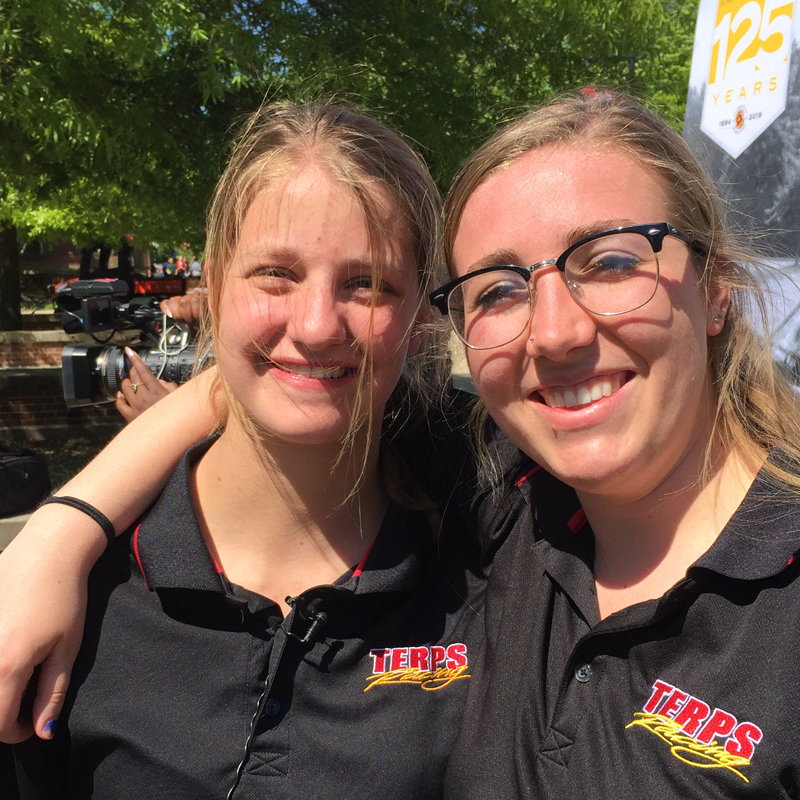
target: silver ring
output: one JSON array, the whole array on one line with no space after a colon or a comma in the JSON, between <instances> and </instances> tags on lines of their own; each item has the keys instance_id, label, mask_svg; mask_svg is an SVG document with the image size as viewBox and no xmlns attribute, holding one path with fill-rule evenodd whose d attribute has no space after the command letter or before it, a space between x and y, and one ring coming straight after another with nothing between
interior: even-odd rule
<instances>
[{"instance_id":1,"label":"silver ring","mask_svg":"<svg viewBox=\"0 0 800 800\"><path fill-rule=\"evenodd\" d=\"M135 383L132 383L131 385L131 389L134 394L136 393L139 387L139 384Z\"/></svg>"}]
</instances>

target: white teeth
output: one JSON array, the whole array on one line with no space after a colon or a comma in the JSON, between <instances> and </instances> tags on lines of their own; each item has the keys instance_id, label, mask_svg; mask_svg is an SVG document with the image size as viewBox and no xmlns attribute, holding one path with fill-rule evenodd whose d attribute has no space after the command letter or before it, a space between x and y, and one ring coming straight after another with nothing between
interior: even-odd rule
<instances>
[{"instance_id":1,"label":"white teeth","mask_svg":"<svg viewBox=\"0 0 800 800\"><path fill-rule=\"evenodd\" d=\"M319 367L310 365L294 364L277 364L281 370L293 374L320 379L333 379L343 377L347 374L348 368L344 366L326 367Z\"/></svg>"},{"instance_id":2,"label":"white teeth","mask_svg":"<svg viewBox=\"0 0 800 800\"><path fill-rule=\"evenodd\" d=\"M614 376L587 383L578 387L567 388L561 387L553 387L539 392L547 405L553 408L573 408L587 405L609 396L619 389L622 384L622 373Z\"/></svg>"}]
</instances>

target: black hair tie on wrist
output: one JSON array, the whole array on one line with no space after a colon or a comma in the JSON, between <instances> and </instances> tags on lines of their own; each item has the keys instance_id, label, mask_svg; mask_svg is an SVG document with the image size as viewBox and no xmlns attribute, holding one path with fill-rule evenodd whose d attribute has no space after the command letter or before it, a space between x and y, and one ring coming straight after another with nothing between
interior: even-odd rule
<instances>
[{"instance_id":1,"label":"black hair tie on wrist","mask_svg":"<svg viewBox=\"0 0 800 800\"><path fill-rule=\"evenodd\" d=\"M39 507L52 503L62 504L71 507L84 513L95 521L101 528L107 537L109 545L115 541L116 537L116 532L112 523L103 513L88 503L78 498L67 496L59 496L51 495L41 502Z\"/></svg>"}]
</instances>

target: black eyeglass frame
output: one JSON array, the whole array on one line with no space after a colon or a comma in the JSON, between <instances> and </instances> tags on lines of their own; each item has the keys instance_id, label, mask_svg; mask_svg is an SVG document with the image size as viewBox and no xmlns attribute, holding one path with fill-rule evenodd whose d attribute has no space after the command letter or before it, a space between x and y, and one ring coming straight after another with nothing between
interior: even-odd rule
<instances>
[{"instance_id":1,"label":"black eyeglass frame","mask_svg":"<svg viewBox=\"0 0 800 800\"><path fill-rule=\"evenodd\" d=\"M502 270L510 270L516 272L529 284L534 271L545 266L556 266L561 273L569 287L565 274L567 260L574 251L588 243L598 239L621 233L637 233L647 238L655 255L662 251L665 236L672 236L683 241L694 251L702 254L704 251L695 240L667 222L642 225L625 226L596 233L586 237L573 244L556 259L541 261L529 267L523 267L515 265L495 265L478 269L445 284L429 294L429 301L445 316L449 316L448 302L450 294L460 285L476 276ZM600 316L614 316L629 312L636 309L631 309L621 312L589 312ZM580 304L570 289L570 294ZM658 285L658 279L653 293L654 295Z\"/></svg>"}]
</instances>

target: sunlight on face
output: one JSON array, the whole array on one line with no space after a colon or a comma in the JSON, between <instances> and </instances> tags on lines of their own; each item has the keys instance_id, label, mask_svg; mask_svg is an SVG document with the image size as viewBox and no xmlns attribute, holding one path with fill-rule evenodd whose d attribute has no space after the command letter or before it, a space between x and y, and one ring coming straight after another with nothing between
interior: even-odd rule
<instances>
[{"instance_id":1,"label":"sunlight on face","mask_svg":"<svg viewBox=\"0 0 800 800\"><path fill-rule=\"evenodd\" d=\"M378 285L373 277L372 254L365 216L351 190L334 181L324 169L312 163L278 180L258 194L249 209L221 293L218 313L217 360L230 392L259 429L289 441L316 443L340 440L360 399L378 420L402 370L419 301L416 268L407 235L388 240ZM387 229L405 231L400 224L390 225L392 214L387 212Z\"/></svg>"},{"instance_id":2,"label":"sunlight on face","mask_svg":"<svg viewBox=\"0 0 800 800\"><path fill-rule=\"evenodd\" d=\"M517 445L569 484L586 491L643 496L708 440L712 412L707 363L707 308L685 242L667 236L661 256L661 279L655 295L640 309L613 317L592 315L575 302L555 266L544 268L535 275L534 310L529 327L514 341L496 349L466 353L474 381L492 416ZM577 144L548 146L532 151L486 180L467 201L454 245L454 262L460 275L477 265L486 266L497 253L501 263L528 265L558 257L570 244L591 232L627 225L671 222L662 185L651 172L620 151Z\"/></svg>"}]
</instances>

